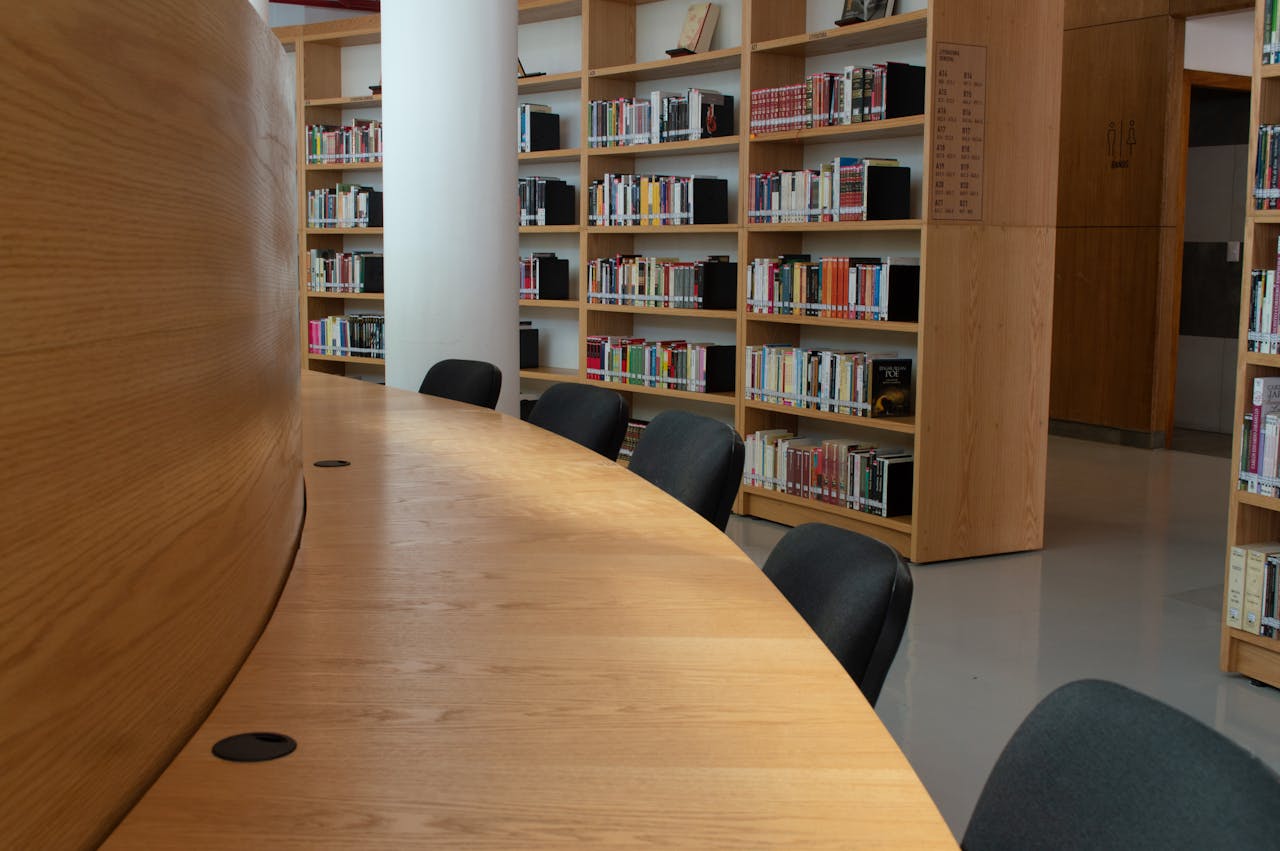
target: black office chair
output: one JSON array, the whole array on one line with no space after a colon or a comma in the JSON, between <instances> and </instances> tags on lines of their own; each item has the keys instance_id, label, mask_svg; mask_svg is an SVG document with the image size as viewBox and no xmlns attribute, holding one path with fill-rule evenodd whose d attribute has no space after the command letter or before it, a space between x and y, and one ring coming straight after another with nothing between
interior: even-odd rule
<instances>
[{"instance_id":1,"label":"black office chair","mask_svg":"<svg viewBox=\"0 0 1280 851\"><path fill-rule=\"evenodd\" d=\"M867 536L821 523L808 523L789 530L775 547L762 569L840 662L864 694L868 702L874 706L904 634L913 592L913 581L907 565L892 548Z\"/></svg>"},{"instance_id":2,"label":"black office chair","mask_svg":"<svg viewBox=\"0 0 1280 851\"><path fill-rule=\"evenodd\" d=\"M1115 683L1084 679L1061 687L1043 699L1020 725L1001 754L981 794L961 846L968 851L1001 851L1005 849L1186 849L1275 847L1280 840L1280 779L1258 759L1207 726L1177 710Z\"/></svg>"},{"instance_id":3,"label":"black office chair","mask_svg":"<svg viewBox=\"0 0 1280 851\"><path fill-rule=\"evenodd\" d=\"M672 495L723 531L726 527L731 508L741 482L744 459L744 443L734 428L717 420L681 411L666 411L657 415L643 431L630 460L629 469Z\"/></svg>"},{"instance_id":4,"label":"black office chair","mask_svg":"<svg viewBox=\"0 0 1280 851\"><path fill-rule=\"evenodd\" d=\"M623 397L615 391L602 387L564 383L559 383L552 386L542 393L529 417L529 422L574 441L612 460L616 460L627 429L629 417L629 406Z\"/></svg>"},{"instance_id":5,"label":"black office chair","mask_svg":"<svg viewBox=\"0 0 1280 851\"><path fill-rule=\"evenodd\" d=\"M502 375L497 366L481 361L454 359L445 359L434 364L428 371L419 388L420 393L492 409L496 407L501 388Z\"/></svg>"}]
</instances>

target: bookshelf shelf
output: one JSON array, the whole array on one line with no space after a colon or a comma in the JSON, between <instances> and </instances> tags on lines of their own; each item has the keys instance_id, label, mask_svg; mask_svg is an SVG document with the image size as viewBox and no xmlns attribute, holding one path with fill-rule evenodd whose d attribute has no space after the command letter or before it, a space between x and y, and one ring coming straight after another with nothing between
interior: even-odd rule
<instances>
[{"instance_id":1,"label":"bookshelf shelf","mask_svg":"<svg viewBox=\"0 0 1280 851\"><path fill-rule=\"evenodd\" d=\"M561 149L541 151L525 152L518 153L518 162L524 163L531 162L553 163L558 162L577 162L582 154L578 148L571 149Z\"/></svg>"},{"instance_id":2,"label":"bookshelf shelf","mask_svg":"<svg viewBox=\"0 0 1280 851\"><path fill-rule=\"evenodd\" d=\"M581 71L570 72L517 79L517 92L521 97L532 94L561 91L570 91L581 87Z\"/></svg>"},{"instance_id":3,"label":"bookshelf shelf","mask_svg":"<svg viewBox=\"0 0 1280 851\"><path fill-rule=\"evenodd\" d=\"M586 152L589 157L654 157L681 154L737 152L739 148L739 137L735 136L719 137L680 142L587 148Z\"/></svg>"},{"instance_id":4,"label":"bookshelf shelf","mask_svg":"<svg viewBox=\"0 0 1280 851\"><path fill-rule=\"evenodd\" d=\"M384 293L337 293L309 291L306 296L310 300L360 301L382 302L384 299Z\"/></svg>"},{"instance_id":5,"label":"bookshelf shelf","mask_svg":"<svg viewBox=\"0 0 1280 851\"><path fill-rule=\"evenodd\" d=\"M912 525L910 516L885 518L835 505L759 487L743 485L743 493L753 498L771 500L781 503L815 511L895 531L907 535L911 533Z\"/></svg>"},{"instance_id":6,"label":"bookshelf shelf","mask_svg":"<svg viewBox=\"0 0 1280 851\"><path fill-rule=\"evenodd\" d=\"M383 227L351 228L327 228L309 227L304 229L305 235L328 236L383 236Z\"/></svg>"},{"instance_id":7,"label":"bookshelf shelf","mask_svg":"<svg viewBox=\"0 0 1280 851\"><path fill-rule=\"evenodd\" d=\"M1256 366L1280 369L1280 354L1266 354L1254 352L1246 352L1243 358L1245 364Z\"/></svg>"},{"instance_id":8,"label":"bookshelf shelf","mask_svg":"<svg viewBox=\"0 0 1280 851\"><path fill-rule=\"evenodd\" d=\"M711 404L728 406L733 407L736 403L735 395L731 392L717 393L701 393L653 387L635 384L587 379L590 383L603 386L624 393L635 393L651 396L683 399Z\"/></svg>"},{"instance_id":9,"label":"bookshelf shelf","mask_svg":"<svg viewBox=\"0 0 1280 851\"><path fill-rule=\"evenodd\" d=\"M586 230L587 234L597 235L610 234L633 235L647 235L660 234L664 236L677 235L737 234L741 228L735 224L715 224L709 225L614 226L589 226Z\"/></svg>"},{"instance_id":10,"label":"bookshelf shelf","mask_svg":"<svg viewBox=\"0 0 1280 851\"><path fill-rule=\"evenodd\" d=\"M588 302L586 308L588 312L601 313L617 313L639 315L688 317L693 318L735 321L737 317L737 311L672 308L602 304Z\"/></svg>"},{"instance_id":11,"label":"bookshelf shelf","mask_svg":"<svg viewBox=\"0 0 1280 851\"><path fill-rule=\"evenodd\" d=\"M360 171L381 171L383 167L382 160L373 162L331 163L308 163L305 167L307 172L337 172Z\"/></svg>"},{"instance_id":12,"label":"bookshelf shelf","mask_svg":"<svg viewBox=\"0 0 1280 851\"><path fill-rule=\"evenodd\" d=\"M929 10L921 10L859 24L756 42L751 45L752 54L777 54L806 57L824 55L862 48L884 45L926 38Z\"/></svg>"},{"instance_id":13,"label":"bookshelf shelf","mask_svg":"<svg viewBox=\"0 0 1280 851\"><path fill-rule=\"evenodd\" d=\"M382 94L376 95L323 98L312 98L305 101L305 108L333 108L346 109L369 108L382 108Z\"/></svg>"},{"instance_id":14,"label":"bookshelf shelf","mask_svg":"<svg viewBox=\"0 0 1280 851\"><path fill-rule=\"evenodd\" d=\"M1242 426L1244 415L1254 411L1255 379L1280 374L1280 356L1247 351L1247 335L1241 334L1238 342L1235 408L1238 414L1232 453L1227 546L1224 561L1224 588L1219 662L1222 670L1241 674L1280 688L1280 641L1228 625L1228 606L1233 599L1241 616L1246 609L1265 615L1266 593L1260 586L1256 597L1250 589L1270 581L1261 562L1248 555L1243 570L1232 571L1233 551L1280 539L1280 499L1237 489L1242 455L1252 456ZM1252 270L1274 264L1276 226L1280 224L1280 210L1255 210L1252 190L1246 202L1241 307L1242 329L1250 326ZM1255 2L1253 72L1248 163L1257 163L1259 126L1270 118L1275 85L1269 81L1280 77L1280 66L1261 64L1261 54L1266 37L1263 12L1271 4ZM1261 431L1260 414L1253 412L1253 427ZM1268 415L1273 410L1268 399L1261 411ZM1259 446L1256 454L1262 458L1271 453ZM1263 182L1250 182L1250 188ZM1255 564L1262 570L1250 569Z\"/></svg>"},{"instance_id":15,"label":"bookshelf shelf","mask_svg":"<svg viewBox=\"0 0 1280 851\"><path fill-rule=\"evenodd\" d=\"M748 311L745 318L747 322L758 323L840 328L918 334L920 329L919 323L847 319L798 315L753 313Z\"/></svg>"},{"instance_id":16,"label":"bookshelf shelf","mask_svg":"<svg viewBox=\"0 0 1280 851\"><path fill-rule=\"evenodd\" d=\"M536 369L520 369L519 374L522 379L557 382L565 382L582 383L577 369L569 368L541 367Z\"/></svg>"},{"instance_id":17,"label":"bookshelf shelf","mask_svg":"<svg viewBox=\"0 0 1280 851\"><path fill-rule=\"evenodd\" d=\"M748 399L743 403L747 409L838 423L869 429L914 435L916 430L915 417L858 417L806 408L781 405Z\"/></svg>"},{"instance_id":18,"label":"bookshelf shelf","mask_svg":"<svg viewBox=\"0 0 1280 851\"><path fill-rule=\"evenodd\" d=\"M522 235L533 235L542 234L546 235L559 234L571 234L576 235L581 231L578 225L551 225L549 226L519 226L519 233Z\"/></svg>"},{"instance_id":19,"label":"bookshelf shelf","mask_svg":"<svg viewBox=\"0 0 1280 851\"><path fill-rule=\"evenodd\" d=\"M518 24L536 23L577 16L581 15L582 0L519 0L518 7Z\"/></svg>"},{"instance_id":20,"label":"bookshelf shelf","mask_svg":"<svg viewBox=\"0 0 1280 851\"><path fill-rule=\"evenodd\" d=\"M1274 497L1270 497L1259 494L1238 490L1232 492L1236 500L1242 504L1273 511L1280 512L1280 498Z\"/></svg>"},{"instance_id":21,"label":"bookshelf shelf","mask_svg":"<svg viewBox=\"0 0 1280 851\"><path fill-rule=\"evenodd\" d=\"M923 136L925 124L924 115L843 125L796 130L751 134L751 141L756 144L781 144L808 143L814 144L845 141L857 141L890 138L910 138Z\"/></svg>"},{"instance_id":22,"label":"bookshelf shelf","mask_svg":"<svg viewBox=\"0 0 1280 851\"><path fill-rule=\"evenodd\" d=\"M904 220L886 220L822 222L764 223L754 223L746 225L745 229L750 232L800 233L811 232L908 231L921 229L924 223L919 219L908 219Z\"/></svg>"},{"instance_id":23,"label":"bookshelf shelf","mask_svg":"<svg viewBox=\"0 0 1280 851\"><path fill-rule=\"evenodd\" d=\"M542 309L577 310L579 306L579 302L573 299L567 300L537 299L519 299L519 306L531 308Z\"/></svg>"},{"instance_id":24,"label":"bookshelf shelf","mask_svg":"<svg viewBox=\"0 0 1280 851\"><path fill-rule=\"evenodd\" d=\"M592 69L588 70L588 77L593 78L632 81L644 81L738 69L741 64L742 54L740 49L735 47L675 58Z\"/></svg>"},{"instance_id":25,"label":"bookshelf shelf","mask_svg":"<svg viewBox=\"0 0 1280 851\"><path fill-rule=\"evenodd\" d=\"M350 356L319 355L308 353L306 358L310 361L335 363L368 365L381 366L385 366L385 359L364 357Z\"/></svg>"}]
</instances>

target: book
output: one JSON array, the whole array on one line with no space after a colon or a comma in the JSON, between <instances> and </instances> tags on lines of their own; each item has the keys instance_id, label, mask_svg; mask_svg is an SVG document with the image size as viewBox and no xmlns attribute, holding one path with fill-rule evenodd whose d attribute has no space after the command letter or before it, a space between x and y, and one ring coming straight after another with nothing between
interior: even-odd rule
<instances>
[{"instance_id":1,"label":"book","mask_svg":"<svg viewBox=\"0 0 1280 851\"><path fill-rule=\"evenodd\" d=\"M1225 612L1224 619L1226 626L1242 630L1243 626L1242 616L1247 549L1243 546L1233 546L1230 553L1228 577L1224 605Z\"/></svg>"},{"instance_id":2,"label":"book","mask_svg":"<svg viewBox=\"0 0 1280 851\"><path fill-rule=\"evenodd\" d=\"M675 49L680 52L695 53L705 52L709 47L719 16L719 8L715 3L706 2L692 4L688 9Z\"/></svg>"},{"instance_id":3,"label":"book","mask_svg":"<svg viewBox=\"0 0 1280 851\"><path fill-rule=\"evenodd\" d=\"M1259 446L1262 442L1265 424L1264 415L1280 412L1280 376L1260 376L1253 379L1252 394L1252 422L1248 458L1248 473L1257 475L1260 470Z\"/></svg>"},{"instance_id":4,"label":"book","mask_svg":"<svg viewBox=\"0 0 1280 851\"><path fill-rule=\"evenodd\" d=\"M339 183L332 189L324 188L307 191L307 226L314 228L358 228L379 227L383 226L383 193L366 186Z\"/></svg>"},{"instance_id":5,"label":"book","mask_svg":"<svg viewBox=\"0 0 1280 851\"><path fill-rule=\"evenodd\" d=\"M529 258L519 258L519 298L530 300L565 300L569 298L569 278L568 259L558 258L554 253L541 253L535 252Z\"/></svg>"},{"instance_id":6,"label":"book","mask_svg":"<svg viewBox=\"0 0 1280 851\"><path fill-rule=\"evenodd\" d=\"M594 226L671 226L701 224L723 224L728 222L728 185L726 179L694 176L643 175L605 173L601 179L592 181L588 189L588 224Z\"/></svg>"},{"instance_id":7,"label":"book","mask_svg":"<svg viewBox=\"0 0 1280 851\"><path fill-rule=\"evenodd\" d=\"M550 106L543 104L531 104L527 103L518 105L517 112L518 142L518 153L551 150L560 149L560 116L551 112Z\"/></svg>"},{"instance_id":8,"label":"book","mask_svg":"<svg viewBox=\"0 0 1280 851\"><path fill-rule=\"evenodd\" d=\"M311 124L306 126L306 163L311 164L350 163L366 163L381 162L383 158L382 122L374 119L357 119L346 125Z\"/></svg>"},{"instance_id":9,"label":"book","mask_svg":"<svg viewBox=\"0 0 1280 851\"><path fill-rule=\"evenodd\" d=\"M733 97L710 89L691 88L682 93L655 90L646 97L621 97L588 101L587 113L587 143L590 148L615 147L693 140L731 135L735 132Z\"/></svg>"},{"instance_id":10,"label":"book","mask_svg":"<svg viewBox=\"0 0 1280 851\"><path fill-rule=\"evenodd\" d=\"M638 337L592 335L587 338L587 378L595 380L696 393L732 392L734 386L735 346L676 340L651 341Z\"/></svg>"},{"instance_id":11,"label":"book","mask_svg":"<svg viewBox=\"0 0 1280 851\"><path fill-rule=\"evenodd\" d=\"M383 258L381 254L365 251L345 251L313 248L309 250L309 265L308 290L318 292L351 293L383 293Z\"/></svg>"},{"instance_id":12,"label":"book","mask_svg":"<svg viewBox=\"0 0 1280 851\"><path fill-rule=\"evenodd\" d=\"M748 132L755 134L866 122L920 115L924 113L925 67L898 62L886 62L868 66L846 66L840 71L816 72L808 74L801 82L751 90Z\"/></svg>"},{"instance_id":13,"label":"book","mask_svg":"<svg viewBox=\"0 0 1280 851\"><path fill-rule=\"evenodd\" d=\"M519 226L546 226L574 224L574 188L563 180L551 177L531 176L518 179Z\"/></svg>"},{"instance_id":14,"label":"book","mask_svg":"<svg viewBox=\"0 0 1280 851\"><path fill-rule=\"evenodd\" d=\"M910 217L910 168L899 166L893 158L858 158L841 156L817 169L792 170L752 173L747 184L749 222L773 223L904 219Z\"/></svg>"},{"instance_id":15,"label":"book","mask_svg":"<svg viewBox=\"0 0 1280 851\"><path fill-rule=\"evenodd\" d=\"M911 412L911 379L912 363L910 359L894 358L890 359L875 359L870 362L870 380L871 416L908 416Z\"/></svg>"},{"instance_id":16,"label":"book","mask_svg":"<svg viewBox=\"0 0 1280 851\"><path fill-rule=\"evenodd\" d=\"M909 450L861 443L847 439L823 439L798 436L784 428L758 430L744 437L744 485L884 517L905 516L912 511L913 455Z\"/></svg>"},{"instance_id":17,"label":"book","mask_svg":"<svg viewBox=\"0 0 1280 851\"><path fill-rule=\"evenodd\" d=\"M1260 634L1263 605L1263 593L1266 563L1269 556L1280 554L1280 542L1263 543L1247 545L1246 550L1243 603L1241 619L1243 631L1253 634Z\"/></svg>"},{"instance_id":18,"label":"book","mask_svg":"<svg viewBox=\"0 0 1280 851\"><path fill-rule=\"evenodd\" d=\"M619 455L619 460L628 459L632 456L643 432L649 421L633 418L629 420Z\"/></svg>"},{"instance_id":19,"label":"book","mask_svg":"<svg viewBox=\"0 0 1280 851\"><path fill-rule=\"evenodd\" d=\"M710 257L706 260L682 261L676 258L641 257L636 255L617 255L611 258L595 258L587 266L588 303L688 309L734 310L736 306L737 280L737 264L724 257Z\"/></svg>"},{"instance_id":20,"label":"book","mask_svg":"<svg viewBox=\"0 0 1280 851\"><path fill-rule=\"evenodd\" d=\"M919 315L919 258L825 257L814 260L808 255L784 255L776 258L756 258L747 266L747 311L753 313L799 315L872 321L916 322Z\"/></svg>"},{"instance_id":21,"label":"book","mask_svg":"<svg viewBox=\"0 0 1280 851\"><path fill-rule=\"evenodd\" d=\"M308 346L309 353L319 355L376 358L385 358L384 316L376 314L350 314L338 316L330 316L308 322L309 341Z\"/></svg>"}]
</instances>

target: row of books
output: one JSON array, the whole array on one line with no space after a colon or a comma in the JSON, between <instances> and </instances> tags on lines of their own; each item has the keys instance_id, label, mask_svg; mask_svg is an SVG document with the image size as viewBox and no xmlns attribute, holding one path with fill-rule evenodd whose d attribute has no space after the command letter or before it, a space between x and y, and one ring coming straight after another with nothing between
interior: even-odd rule
<instances>
[{"instance_id":1,"label":"row of books","mask_svg":"<svg viewBox=\"0 0 1280 851\"><path fill-rule=\"evenodd\" d=\"M574 188L562 179L542 176L518 178L519 226L574 225Z\"/></svg>"},{"instance_id":2,"label":"row of books","mask_svg":"<svg viewBox=\"0 0 1280 851\"><path fill-rule=\"evenodd\" d=\"M1259 124L1256 152L1253 193L1255 209L1262 210L1280 209L1280 124Z\"/></svg>"},{"instance_id":3,"label":"row of books","mask_svg":"<svg viewBox=\"0 0 1280 851\"><path fill-rule=\"evenodd\" d=\"M597 148L696 140L734 134L733 97L713 90L690 88L684 94L654 90L648 97L593 100L588 103L588 147Z\"/></svg>"},{"instance_id":4,"label":"row of books","mask_svg":"<svg viewBox=\"0 0 1280 851\"><path fill-rule=\"evenodd\" d=\"M619 453L618 460L629 460L634 453L643 432L650 421L632 418L629 421Z\"/></svg>"},{"instance_id":5,"label":"row of books","mask_svg":"<svg viewBox=\"0 0 1280 851\"><path fill-rule=\"evenodd\" d=\"M745 398L788 407L804 408L859 417L893 417L910 415L912 411L912 361L895 353L843 352L825 349L811 349L784 344L768 344L746 347Z\"/></svg>"},{"instance_id":6,"label":"row of books","mask_svg":"<svg viewBox=\"0 0 1280 851\"><path fill-rule=\"evenodd\" d=\"M374 190L370 187L351 184L337 184L334 189L325 188L307 191L307 227L320 228L356 228L381 227L383 223L383 205L382 192Z\"/></svg>"},{"instance_id":7,"label":"row of books","mask_svg":"<svg viewBox=\"0 0 1280 851\"><path fill-rule=\"evenodd\" d=\"M744 484L883 517L909 515L912 509L913 457L910 451L880 447L851 440L821 440L799 437L784 428L756 431L745 438Z\"/></svg>"},{"instance_id":8,"label":"row of books","mask_svg":"<svg viewBox=\"0 0 1280 851\"><path fill-rule=\"evenodd\" d=\"M747 188L748 221L754 223L821 222L903 219L910 217L910 168L899 166L897 159L885 158L867 159L852 157L838 157L816 169L774 171L751 174Z\"/></svg>"},{"instance_id":9,"label":"row of books","mask_svg":"<svg viewBox=\"0 0 1280 851\"><path fill-rule=\"evenodd\" d=\"M552 113L549 105L525 103L517 106L518 149L519 153L548 150L554 150L560 148L560 120L557 114Z\"/></svg>"},{"instance_id":10,"label":"row of books","mask_svg":"<svg viewBox=\"0 0 1280 851\"><path fill-rule=\"evenodd\" d=\"M314 248L309 250L309 267L308 290L318 292L355 293L381 293L384 289L384 257L378 253L363 251L343 251Z\"/></svg>"},{"instance_id":11,"label":"row of books","mask_svg":"<svg viewBox=\"0 0 1280 851\"><path fill-rule=\"evenodd\" d=\"M593 335L587 338L587 377L595 380L699 393L733 391L735 346L677 340L650 341L643 338Z\"/></svg>"},{"instance_id":12,"label":"row of books","mask_svg":"<svg viewBox=\"0 0 1280 851\"><path fill-rule=\"evenodd\" d=\"M350 314L328 317L309 321L309 353L321 355L385 358L384 316L376 314Z\"/></svg>"},{"instance_id":13,"label":"row of books","mask_svg":"<svg viewBox=\"0 0 1280 851\"><path fill-rule=\"evenodd\" d=\"M1262 38L1262 64L1274 64L1280 61L1280 0L1264 0L1264 18Z\"/></svg>"},{"instance_id":14,"label":"row of books","mask_svg":"<svg viewBox=\"0 0 1280 851\"><path fill-rule=\"evenodd\" d=\"M922 114L924 110L925 67L889 62L866 67L846 66L841 72L820 72L808 74L802 83L751 90L749 131L754 134L850 124Z\"/></svg>"},{"instance_id":15,"label":"row of books","mask_svg":"<svg viewBox=\"0 0 1280 851\"><path fill-rule=\"evenodd\" d=\"M1277 478L1277 467L1280 462L1280 376L1258 376L1253 379L1251 391L1251 407L1245 411L1241 443L1239 489L1267 496L1280 496L1280 482Z\"/></svg>"},{"instance_id":16,"label":"row of books","mask_svg":"<svg viewBox=\"0 0 1280 851\"><path fill-rule=\"evenodd\" d=\"M349 163L355 164L381 162L383 157L383 133L381 121L372 119L357 119L350 125L326 125L318 124L308 125L306 129L306 141L307 149L306 160L308 164Z\"/></svg>"},{"instance_id":17,"label":"row of books","mask_svg":"<svg viewBox=\"0 0 1280 851\"><path fill-rule=\"evenodd\" d=\"M622 174L605 173L601 180L592 181L588 190L588 225L619 226L637 226L723 224L728 222L728 186L726 180L711 177Z\"/></svg>"},{"instance_id":18,"label":"row of books","mask_svg":"<svg viewBox=\"0 0 1280 851\"><path fill-rule=\"evenodd\" d=\"M1250 308L1247 335L1247 351L1280 355L1280 298L1277 298L1276 285L1276 270L1251 270Z\"/></svg>"},{"instance_id":19,"label":"row of books","mask_svg":"<svg viewBox=\"0 0 1280 851\"><path fill-rule=\"evenodd\" d=\"M735 310L737 265L726 256L713 256L704 261L688 262L670 258L644 257L637 255L618 255L611 258L598 258L590 262L587 271L589 303L669 308Z\"/></svg>"},{"instance_id":20,"label":"row of books","mask_svg":"<svg viewBox=\"0 0 1280 851\"><path fill-rule=\"evenodd\" d=\"M823 257L813 261L807 253L753 259L747 269L747 309L753 313L795 315L880 321L915 322L918 317L920 271L918 258Z\"/></svg>"},{"instance_id":21,"label":"row of books","mask_svg":"<svg viewBox=\"0 0 1280 851\"><path fill-rule=\"evenodd\" d=\"M552 252L533 253L529 258L519 258L519 298L529 300L564 300L569 298L568 285L568 260L559 258Z\"/></svg>"},{"instance_id":22,"label":"row of books","mask_svg":"<svg viewBox=\"0 0 1280 851\"><path fill-rule=\"evenodd\" d=\"M1275 638L1280 626L1280 541L1233 546L1231 550L1226 592L1225 620L1226 626L1261 636Z\"/></svg>"}]
</instances>

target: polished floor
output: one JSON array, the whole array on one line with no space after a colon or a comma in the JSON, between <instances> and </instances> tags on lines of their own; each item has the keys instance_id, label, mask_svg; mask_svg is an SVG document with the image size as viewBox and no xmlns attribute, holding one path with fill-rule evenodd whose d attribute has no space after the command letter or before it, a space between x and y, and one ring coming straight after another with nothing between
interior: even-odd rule
<instances>
[{"instance_id":1,"label":"polished floor","mask_svg":"<svg viewBox=\"0 0 1280 851\"><path fill-rule=\"evenodd\" d=\"M1053 437L1049 445L1045 543L1043 551L914 567L915 595L907 633L876 710L907 755L957 837L963 832L985 779L1012 731L1038 700L1059 685L1083 677L1117 681L1169 703L1219 730L1280 769L1280 693L1218 670L1220 608L1224 564L1229 463L1225 458L1174 451L1152 451ZM729 534L760 564L785 529L773 524L733 517Z\"/></svg>"}]
</instances>

